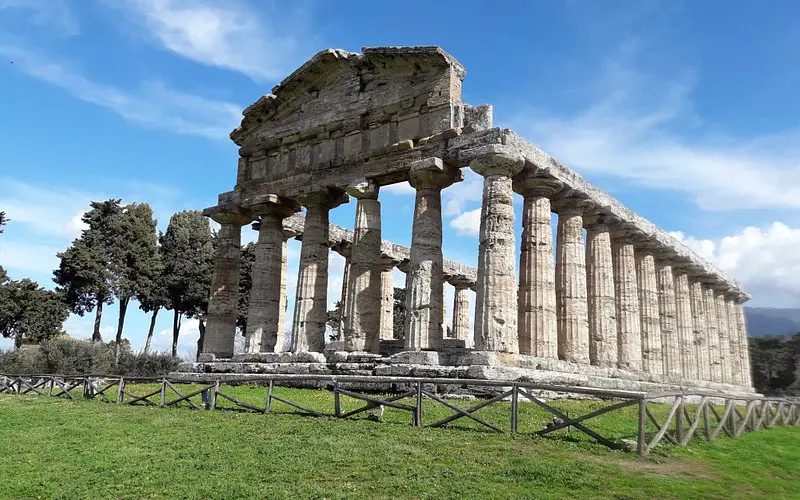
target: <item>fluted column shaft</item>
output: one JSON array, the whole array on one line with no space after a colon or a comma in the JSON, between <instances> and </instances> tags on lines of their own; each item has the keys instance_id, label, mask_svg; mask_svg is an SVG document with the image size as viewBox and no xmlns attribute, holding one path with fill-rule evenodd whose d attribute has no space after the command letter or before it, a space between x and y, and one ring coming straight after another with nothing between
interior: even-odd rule
<instances>
[{"instance_id":1,"label":"fluted column shaft","mask_svg":"<svg viewBox=\"0 0 800 500\"><path fill-rule=\"evenodd\" d=\"M680 350L680 342L678 334L676 297L674 282L674 273L671 265L664 262L659 262L657 268L658 297L659 305L662 346L662 365L663 373L671 377L682 377L682 366Z\"/></svg>"},{"instance_id":2,"label":"fluted column shaft","mask_svg":"<svg viewBox=\"0 0 800 500\"><path fill-rule=\"evenodd\" d=\"M683 272L677 272L675 279L676 312L681 361L681 369L682 377L686 379L692 379L694 371L693 367L696 365L693 331L693 324L689 280L688 275Z\"/></svg>"},{"instance_id":3,"label":"fluted column shaft","mask_svg":"<svg viewBox=\"0 0 800 500\"><path fill-rule=\"evenodd\" d=\"M733 384L739 370L736 366L732 353L734 344L738 345L738 342L734 341L731 336L732 332L727 312L725 296L721 293L717 293L715 296L717 323L718 333L720 341L720 361L721 381L724 383Z\"/></svg>"},{"instance_id":4,"label":"fluted column shaft","mask_svg":"<svg viewBox=\"0 0 800 500\"><path fill-rule=\"evenodd\" d=\"M522 169L525 160L517 153L506 152L486 155L473 160L469 166L484 178L480 225L474 332L474 344L476 350L499 351L515 353L519 352L517 323L518 319L516 257L512 182L511 177Z\"/></svg>"},{"instance_id":5,"label":"fluted column shaft","mask_svg":"<svg viewBox=\"0 0 800 500\"><path fill-rule=\"evenodd\" d=\"M210 353L220 358L228 358L233 355L238 311L238 300L240 269L241 239L241 226L251 221L251 216L235 214L216 214L211 217L221 225L217 235L217 247L208 308L206 333L202 348L204 353Z\"/></svg>"},{"instance_id":6,"label":"fluted column shaft","mask_svg":"<svg viewBox=\"0 0 800 500\"><path fill-rule=\"evenodd\" d=\"M453 338L465 341L465 347L471 347L471 343L469 338L470 328L469 305L469 287L465 284L458 283L454 285L455 291L454 295L453 316L453 328L452 332Z\"/></svg>"},{"instance_id":7,"label":"fluted column shaft","mask_svg":"<svg viewBox=\"0 0 800 500\"><path fill-rule=\"evenodd\" d=\"M461 178L460 170L446 166L439 158L428 158L412 163L409 173L409 182L416 190L415 209L412 230L412 239L408 266L406 299L405 350L433 350L441 348L443 336L443 272L441 190Z\"/></svg>"},{"instance_id":8,"label":"fluted column shaft","mask_svg":"<svg viewBox=\"0 0 800 500\"><path fill-rule=\"evenodd\" d=\"M381 203L377 200L378 186L371 182L364 182L360 184L348 187L348 193L357 198L351 261L349 274L346 310L343 335L346 351L368 351L377 353L379 349L379 338L381 302L381 273L379 267L381 240Z\"/></svg>"},{"instance_id":9,"label":"fluted column shaft","mask_svg":"<svg viewBox=\"0 0 800 500\"><path fill-rule=\"evenodd\" d=\"M276 331L277 333L274 348L275 352L283 351L285 346L286 332L287 293L287 277L288 255L288 238L292 237L285 233L281 247L281 264L280 287L279 311ZM268 343L265 348L269 346Z\"/></svg>"},{"instance_id":10,"label":"fluted column shaft","mask_svg":"<svg viewBox=\"0 0 800 500\"><path fill-rule=\"evenodd\" d=\"M326 191L305 196L299 201L307 207L299 263L291 347L292 352L322 352L325 345L325 336L327 321L327 305L329 250L329 210L349 200L344 193L335 191Z\"/></svg>"},{"instance_id":11,"label":"fluted column shaft","mask_svg":"<svg viewBox=\"0 0 800 500\"><path fill-rule=\"evenodd\" d=\"M661 339L661 326L658 291L655 262L653 255L644 250L636 254L638 288L639 296L642 351L642 371L656 375L663 375L663 349Z\"/></svg>"},{"instance_id":12,"label":"fluted column shaft","mask_svg":"<svg viewBox=\"0 0 800 500\"><path fill-rule=\"evenodd\" d=\"M708 348L706 318L706 313L704 305L704 295L702 282L694 280L690 280L690 296L692 307L693 329L693 334L696 362L694 366L693 375L697 380L710 380L710 361L708 352Z\"/></svg>"},{"instance_id":13,"label":"fluted column shaft","mask_svg":"<svg viewBox=\"0 0 800 500\"><path fill-rule=\"evenodd\" d=\"M585 364L589 364L589 338L585 251L582 216L581 212L565 207L558 212L556 269L555 271L559 358L567 361Z\"/></svg>"},{"instance_id":14,"label":"fluted column shaft","mask_svg":"<svg viewBox=\"0 0 800 500\"><path fill-rule=\"evenodd\" d=\"M706 286L703 287L704 302L704 306L706 314L706 322L708 345L708 353L710 365L710 380L716 382L722 382L722 376L720 356L720 338L714 293L713 289Z\"/></svg>"},{"instance_id":15,"label":"fluted column shaft","mask_svg":"<svg viewBox=\"0 0 800 500\"><path fill-rule=\"evenodd\" d=\"M747 332L747 328L744 311L744 307L742 303L735 303L734 307L737 325L737 329L740 340L742 371L742 386L749 390L753 385L752 380L752 367L750 359L749 341Z\"/></svg>"},{"instance_id":16,"label":"fluted column shaft","mask_svg":"<svg viewBox=\"0 0 800 500\"><path fill-rule=\"evenodd\" d=\"M550 200L545 194L554 191L552 187L538 181L531 186L523 186L524 191L518 299L518 336L520 353L547 358L558 358L558 342L556 308L555 271L553 249Z\"/></svg>"},{"instance_id":17,"label":"fluted column shaft","mask_svg":"<svg viewBox=\"0 0 800 500\"><path fill-rule=\"evenodd\" d=\"M743 373L747 368L744 362L743 351L744 353L743 339L739 329L738 321L735 302L729 297L724 297L725 316L727 316L729 336L731 340L730 345L731 369L731 383L738 386L745 386L747 376Z\"/></svg>"},{"instance_id":18,"label":"fluted column shaft","mask_svg":"<svg viewBox=\"0 0 800 500\"><path fill-rule=\"evenodd\" d=\"M588 226L587 233L586 256L589 333L589 352L591 364L603 367L617 367L618 357L616 307L611 236L607 224L597 224Z\"/></svg>"},{"instance_id":19,"label":"fluted column shaft","mask_svg":"<svg viewBox=\"0 0 800 500\"><path fill-rule=\"evenodd\" d=\"M390 265L381 269L381 306L380 329L380 340L392 340L394 337L394 300L393 271L394 265Z\"/></svg>"},{"instance_id":20,"label":"fluted column shaft","mask_svg":"<svg viewBox=\"0 0 800 500\"><path fill-rule=\"evenodd\" d=\"M614 261L614 277L616 300L618 347L618 364L619 368L635 371L641 371L642 365L641 321L640 317L635 252L633 244L625 239L618 239L613 242L612 249Z\"/></svg>"}]
</instances>

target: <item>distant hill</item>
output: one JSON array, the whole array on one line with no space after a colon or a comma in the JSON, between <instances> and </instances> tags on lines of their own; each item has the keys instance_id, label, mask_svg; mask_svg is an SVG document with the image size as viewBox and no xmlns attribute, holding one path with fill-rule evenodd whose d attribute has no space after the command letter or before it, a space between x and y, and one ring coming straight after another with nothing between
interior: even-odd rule
<instances>
[{"instance_id":1,"label":"distant hill","mask_svg":"<svg viewBox=\"0 0 800 500\"><path fill-rule=\"evenodd\" d=\"M745 314L748 327L749 336L784 335L791 335L800 332L800 309L792 308L745 307Z\"/></svg>"}]
</instances>

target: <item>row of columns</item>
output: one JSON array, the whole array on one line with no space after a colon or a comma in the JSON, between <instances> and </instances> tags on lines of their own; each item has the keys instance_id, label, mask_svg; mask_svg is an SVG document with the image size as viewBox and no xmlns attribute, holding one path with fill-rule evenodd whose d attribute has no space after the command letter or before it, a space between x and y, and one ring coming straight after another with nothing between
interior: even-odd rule
<instances>
[{"instance_id":1,"label":"row of columns","mask_svg":"<svg viewBox=\"0 0 800 500\"><path fill-rule=\"evenodd\" d=\"M613 218L595 211L586 201L571 199L555 181L520 175L525 159L501 146L493 146L469 164L484 179L480 226L473 347L478 350L509 352L686 379L751 386L742 304L685 268L634 238ZM392 339L393 271L398 262L381 258L381 212L377 184L369 179L349 185L346 193L332 189L291 200L274 196L250 208L252 214L222 213L213 216L221 225L207 330L215 332L203 349L223 357L232 354L241 226L257 215L261 220L248 322L246 349L251 352L281 350L282 342L285 283L286 238L281 221L304 206L307 212L301 250L291 350L321 352L326 342L329 211L354 196L357 200L353 244L336 248L346 259L342 298L341 338L345 350L378 352L380 339ZM406 319L404 337L406 350L437 350L443 346L444 322L441 190L462 178L460 170L432 157L412 163L408 181L416 191L411 250L406 265ZM454 283L453 336L469 344L468 283ZM517 276L513 199L515 189L524 198L519 272ZM551 212L558 212L557 239L553 245Z\"/></svg>"}]
</instances>

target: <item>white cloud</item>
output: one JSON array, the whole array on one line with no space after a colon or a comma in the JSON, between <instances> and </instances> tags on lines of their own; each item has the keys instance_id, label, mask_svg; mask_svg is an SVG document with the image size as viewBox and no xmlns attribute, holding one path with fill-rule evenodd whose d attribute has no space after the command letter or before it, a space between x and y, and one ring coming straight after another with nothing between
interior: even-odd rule
<instances>
[{"instance_id":1,"label":"white cloud","mask_svg":"<svg viewBox=\"0 0 800 500\"><path fill-rule=\"evenodd\" d=\"M483 184L483 177L468 168L463 168L462 173L464 176L464 180L454 184L442 191L443 207L443 215L447 216L460 215L464 210L465 206L472 202L481 202L482 198Z\"/></svg>"},{"instance_id":2,"label":"white cloud","mask_svg":"<svg viewBox=\"0 0 800 500\"><path fill-rule=\"evenodd\" d=\"M396 195L416 195L416 190L406 181L397 183L384 186L380 187L381 193L388 193Z\"/></svg>"},{"instance_id":3,"label":"white cloud","mask_svg":"<svg viewBox=\"0 0 800 500\"><path fill-rule=\"evenodd\" d=\"M80 28L78 21L66 4L64 0L0 0L0 12L6 11L12 14L18 14L24 17L26 21L40 28L48 28L48 32L66 36L73 36L79 34Z\"/></svg>"},{"instance_id":4,"label":"white cloud","mask_svg":"<svg viewBox=\"0 0 800 500\"><path fill-rule=\"evenodd\" d=\"M450 221L450 226L456 230L459 234L467 236L478 236L480 228L480 220L481 208L468 211L462 213Z\"/></svg>"},{"instance_id":5,"label":"white cloud","mask_svg":"<svg viewBox=\"0 0 800 500\"><path fill-rule=\"evenodd\" d=\"M70 239L77 237L84 228L84 224L81 217L88 208L91 200L105 198L95 194L77 191L67 188L53 189L37 187L11 179L0 178L0 206L6 213L12 224L23 224L38 235L60 237ZM9 226L9 235L13 228Z\"/></svg>"},{"instance_id":6,"label":"white cloud","mask_svg":"<svg viewBox=\"0 0 800 500\"><path fill-rule=\"evenodd\" d=\"M60 264L56 254L64 249L56 246L32 242L10 241L3 241L0 247L0 265L9 270L14 270L18 272L14 274L25 273L33 273L39 276L48 276ZM50 284L43 281L42 285L46 286Z\"/></svg>"},{"instance_id":7,"label":"white cloud","mask_svg":"<svg viewBox=\"0 0 800 500\"><path fill-rule=\"evenodd\" d=\"M272 7L268 21L253 6L241 1L214 2L206 0L175 1L171 0L128 0L125 11L148 30L148 35L168 50L185 58L207 65L240 72L257 81L265 81L279 79L290 71L302 43L310 44L314 37L307 28L301 11L279 11ZM259 3L262 8L269 4Z\"/></svg>"},{"instance_id":8,"label":"white cloud","mask_svg":"<svg viewBox=\"0 0 800 500\"><path fill-rule=\"evenodd\" d=\"M669 75L651 74L636 70L637 48L626 47L625 51L604 63L588 93L593 96L588 105L569 115L541 109L526 110L510 120L510 125L572 167L587 173L612 175L654 188L667 188L689 194L700 207L707 210L724 210L779 207L800 208L800 130L796 129L761 137L743 138L713 133L713 124L703 123L693 110L691 98L696 78L692 73L671 69Z\"/></svg>"},{"instance_id":9,"label":"white cloud","mask_svg":"<svg viewBox=\"0 0 800 500\"><path fill-rule=\"evenodd\" d=\"M780 307L800 307L800 282L797 278L800 274L800 228L793 228L781 222L774 222L770 225L762 228L750 226L716 241L686 237L681 233L671 233L675 236L742 282L746 291L753 296L753 305Z\"/></svg>"},{"instance_id":10,"label":"white cloud","mask_svg":"<svg viewBox=\"0 0 800 500\"><path fill-rule=\"evenodd\" d=\"M90 80L75 68L66 63L52 60L28 50L15 47L0 45L0 55L13 60L15 68L29 76L62 88L77 98L93 104L108 108L127 120L149 128L163 129L172 132L226 141L229 133L241 120L241 107L233 103L199 96L168 88L165 84L157 80L145 81L134 90L125 90Z\"/></svg>"}]
</instances>

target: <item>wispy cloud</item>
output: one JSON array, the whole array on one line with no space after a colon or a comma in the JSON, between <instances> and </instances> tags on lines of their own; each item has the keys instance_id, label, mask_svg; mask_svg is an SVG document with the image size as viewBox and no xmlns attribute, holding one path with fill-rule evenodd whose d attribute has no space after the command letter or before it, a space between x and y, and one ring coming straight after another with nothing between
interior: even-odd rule
<instances>
[{"instance_id":1,"label":"wispy cloud","mask_svg":"<svg viewBox=\"0 0 800 500\"><path fill-rule=\"evenodd\" d=\"M40 28L47 28L47 32L65 36L79 35L80 29L78 21L64 0L0 0L0 14L7 15L15 20L21 20Z\"/></svg>"},{"instance_id":2,"label":"wispy cloud","mask_svg":"<svg viewBox=\"0 0 800 500\"><path fill-rule=\"evenodd\" d=\"M304 12L296 8L278 10L272 3L259 2L261 12L248 3L238 0L215 2L204 0L179 1L171 0L128 0L124 5L124 10L131 19L145 27L147 36L171 52L199 63L242 73L257 81L270 81L281 78L298 63L297 56L304 46L312 43L313 34L307 25ZM261 13L265 8L271 11L269 18Z\"/></svg>"},{"instance_id":3,"label":"wispy cloud","mask_svg":"<svg viewBox=\"0 0 800 500\"><path fill-rule=\"evenodd\" d=\"M67 63L53 60L26 49L0 45L0 55L13 60L15 68L29 76L62 88L77 98L109 109L127 120L149 128L158 128L181 134L193 135L220 140L226 140L229 132L237 125L241 118L241 106L228 102L204 97L172 89L157 80L146 81L133 90L126 90L94 81L85 76L76 68Z\"/></svg>"},{"instance_id":4,"label":"wispy cloud","mask_svg":"<svg viewBox=\"0 0 800 500\"><path fill-rule=\"evenodd\" d=\"M754 305L760 305L778 307L800 307L800 282L796 279L800 272L800 252L796 251L800 244L800 228L791 227L782 222L777 221L763 227L750 226L717 240L712 240L686 236L681 233L672 233L693 249L742 281L745 288L752 296Z\"/></svg>"},{"instance_id":5,"label":"wispy cloud","mask_svg":"<svg viewBox=\"0 0 800 500\"><path fill-rule=\"evenodd\" d=\"M675 190L688 193L703 210L718 210L765 208L800 208L800 128L770 135L744 138L710 132L715 126L704 122L693 110L692 95L697 77L693 72L672 69L665 75L663 69L653 72L643 70L636 44L629 44L602 65L598 77L587 91L591 102L571 115L547 109L529 109L510 119L508 124L572 167L582 172L616 176L645 186Z\"/></svg>"}]
</instances>

